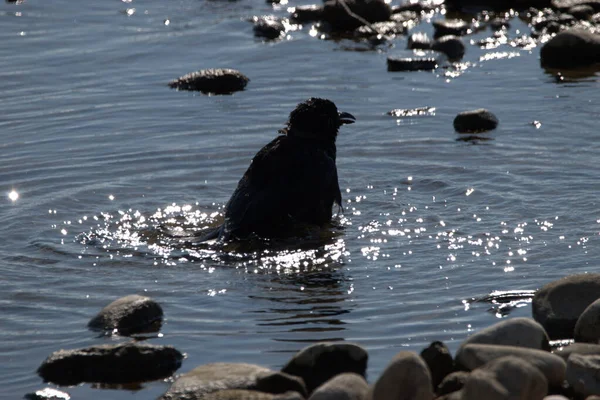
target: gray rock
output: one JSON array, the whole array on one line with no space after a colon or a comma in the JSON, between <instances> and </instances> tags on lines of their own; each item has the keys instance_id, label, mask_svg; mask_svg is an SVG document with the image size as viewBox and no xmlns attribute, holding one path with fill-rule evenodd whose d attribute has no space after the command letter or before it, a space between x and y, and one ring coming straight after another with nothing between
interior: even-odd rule
<instances>
[{"instance_id":1,"label":"gray rock","mask_svg":"<svg viewBox=\"0 0 600 400\"><path fill-rule=\"evenodd\" d=\"M570 400L566 397L561 395L552 395L544 397L544 400ZM588 400L590 399L585 399Z\"/></svg>"},{"instance_id":2,"label":"gray rock","mask_svg":"<svg viewBox=\"0 0 600 400\"><path fill-rule=\"evenodd\" d=\"M437 388L444 378L454 370L454 361L450 352L445 344L439 341L437 341L430 344L431 345L422 351L421 351L420 355L425 362L429 369L431 374L432 388Z\"/></svg>"},{"instance_id":3,"label":"gray rock","mask_svg":"<svg viewBox=\"0 0 600 400\"><path fill-rule=\"evenodd\" d=\"M182 397L174 397L179 400L306 400L301 394L292 391L279 394L273 394L251 390L237 389L227 389L225 390L221 390L214 392L206 393L197 397L194 395L185 395Z\"/></svg>"},{"instance_id":4,"label":"gray rock","mask_svg":"<svg viewBox=\"0 0 600 400\"><path fill-rule=\"evenodd\" d=\"M446 376L442 381L437 387L436 393L441 396L444 395L461 390L464 386L464 385L470 374L469 372L463 371L456 371Z\"/></svg>"},{"instance_id":5,"label":"gray rock","mask_svg":"<svg viewBox=\"0 0 600 400\"><path fill-rule=\"evenodd\" d=\"M387 59L387 68L389 72L408 71L432 70L438 67L438 62L436 58L432 57L403 57L389 56Z\"/></svg>"},{"instance_id":6,"label":"gray rock","mask_svg":"<svg viewBox=\"0 0 600 400\"><path fill-rule=\"evenodd\" d=\"M317 21L322 19L323 11L323 6L317 5L304 5L302 6L296 6L291 12L291 20L295 23L304 23Z\"/></svg>"},{"instance_id":7,"label":"gray rock","mask_svg":"<svg viewBox=\"0 0 600 400\"><path fill-rule=\"evenodd\" d=\"M128 335L145 332L155 332L159 330L162 323L163 315L163 311L160 305L149 297L134 295L130 295L117 299L102 309L88 324L91 329L117 331L121 334Z\"/></svg>"},{"instance_id":8,"label":"gray rock","mask_svg":"<svg viewBox=\"0 0 600 400\"><path fill-rule=\"evenodd\" d=\"M587 307L600 297L600 274L579 274L569 276L547 284L537 291L532 301L532 311L534 319L540 323L546 330L551 339L573 338L575 324L580 316Z\"/></svg>"},{"instance_id":9,"label":"gray rock","mask_svg":"<svg viewBox=\"0 0 600 400\"><path fill-rule=\"evenodd\" d=\"M552 7L559 10L559 11L566 12L573 7L581 5L587 5L592 7L595 11L600 11L600 0L552 0L551 3Z\"/></svg>"},{"instance_id":10,"label":"gray rock","mask_svg":"<svg viewBox=\"0 0 600 400\"><path fill-rule=\"evenodd\" d=\"M71 398L69 394L52 388L47 387L41 390L39 390L33 393L26 394L23 399L30 400L68 400Z\"/></svg>"},{"instance_id":11,"label":"gray rock","mask_svg":"<svg viewBox=\"0 0 600 400\"><path fill-rule=\"evenodd\" d=\"M454 129L459 133L468 133L483 132L495 129L498 124L498 120L496 116L488 110L482 108L480 109L465 111L458 114L455 118L453 122Z\"/></svg>"},{"instance_id":12,"label":"gray rock","mask_svg":"<svg viewBox=\"0 0 600 400\"><path fill-rule=\"evenodd\" d=\"M548 389L548 384L546 379L542 373L538 369L522 359L515 357L509 356L494 360L486 364L482 367L472 372L466 381L462 393L461 400L497 399L516 400L542 400L547 393Z\"/></svg>"},{"instance_id":13,"label":"gray rock","mask_svg":"<svg viewBox=\"0 0 600 400\"><path fill-rule=\"evenodd\" d=\"M579 20L589 20L594 13L594 8L589 5L585 4L581 4L583 5L577 5L570 8L569 7L568 14Z\"/></svg>"},{"instance_id":14,"label":"gray rock","mask_svg":"<svg viewBox=\"0 0 600 400\"><path fill-rule=\"evenodd\" d=\"M409 36L407 42L407 49L430 49L431 45L431 40L426 33L418 32L420 33L414 33Z\"/></svg>"},{"instance_id":15,"label":"gray rock","mask_svg":"<svg viewBox=\"0 0 600 400\"><path fill-rule=\"evenodd\" d=\"M253 26L253 30L256 37L264 38L270 40L274 40L280 38L285 35L286 29L282 21L272 16L256 16L252 18Z\"/></svg>"},{"instance_id":16,"label":"gray rock","mask_svg":"<svg viewBox=\"0 0 600 400\"><path fill-rule=\"evenodd\" d=\"M190 400L203 399L210 394L221 391L232 390L241 391L246 390L275 394L283 394L287 392L297 392L303 396L307 394L306 388L301 379L284 373L275 371L256 365L241 363L214 363L200 366L178 377L168 390L160 399L165 400ZM221 395L233 396L240 393L221 393Z\"/></svg>"},{"instance_id":17,"label":"gray rock","mask_svg":"<svg viewBox=\"0 0 600 400\"><path fill-rule=\"evenodd\" d=\"M449 60L454 61L461 60L465 53L465 46L463 42L460 38L452 35L446 35L436 39L431 45L431 49L445 54Z\"/></svg>"},{"instance_id":18,"label":"gray rock","mask_svg":"<svg viewBox=\"0 0 600 400\"><path fill-rule=\"evenodd\" d=\"M36 372L46 381L61 385L75 385L83 382L120 384L155 380L165 378L173 374L181 365L183 354L170 346L161 346L131 342L115 345L106 345L70 350L62 350L52 353L41 365Z\"/></svg>"},{"instance_id":19,"label":"gray rock","mask_svg":"<svg viewBox=\"0 0 600 400\"><path fill-rule=\"evenodd\" d=\"M590 66L600 62L600 35L581 29L571 29L559 33L554 37L543 45L540 52L541 66L547 68L564 68L568 69L582 67Z\"/></svg>"},{"instance_id":20,"label":"gray rock","mask_svg":"<svg viewBox=\"0 0 600 400\"><path fill-rule=\"evenodd\" d=\"M505 345L530 348L549 351L550 349L548 334L540 324L529 318L520 317L507 319L493 325L475 333L464 341L461 345L474 344L482 344Z\"/></svg>"},{"instance_id":21,"label":"gray rock","mask_svg":"<svg viewBox=\"0 0 600 400\"><path fill-rule=\"evenodd\" d=\"M371 396L372 400L396 400L400 399L421 400L433 400L433 395L430 371L422 358L412 352L403 351L396 355L372 387Z\"/></svg>"},{"instance_id":22,"label":"gray rock","mask_svg":"<svg viewBox=\"0 0 600 400\"><path fill-rule=\"evenodd\" d=\"M382 0L345 0L345 3L353 14L370 23L385 21L390 20L391 14L391 7ZM348 14L342 3L335 0L330 0L325 2L323 10L322 19L329 24L334 31L352 31L364 24L360 20Z\"/></svg>"},{"instance_id":23,"label":"gray rock","mask_svg":"<svg viewBox=\"0 0 600 400\"><path fill-rule=\"evenodd\" d=\"M566 377L567 381L573 390L580 396L585 397L593 395L600 395L600 356L596 355L590 355L572 354L569 358L567 364L567 372Z\"/></svg>"},{"instance_id":24,"label":"gray rock","mask_svg":"<svg viewBox=\"0 0 600 400\"><path fill-rule=\"evenodd\" d=\"M384 21L382 22L377 22L369 25L365 25L361 26L354 31L354 36L358 38L370 37L379 34L387 36L392 36L402 34L407 30L401 23L390 21Z\"/></svg>"},{"instance_id":25,"label":"gray rock","mask_svg":"<svg viewBox=\"0 0 600 400\"><path fill-rule=\"evenodd\" d=\"M596 344L600 342L600 298L588 306L583 312L578 319L574 329L574 338L576 342L596 343Z\"/></svg>"},{"instance_id":26,"label":"gray rock","mask_svg":"<svg viewBox=\"0 0 600 400\"><path fill-rule=\"evenodd\" d=\"M493 360L507 356L515 356L523 359L539 369L545 376L549 384L553 387L559 387L565 379L566 367L565 361L560 357L545 351L520 347L496 345L476 344L470 344L461 347L457 353L455 359L456 364L468 370L473 370L482 366Z\"/></svg>"},{"instance_id":27,"label":"gray rock","mask_svg":"<svg viewBox=\"0 0 600 400\"><path fill-rule=\"evenodd\" d=\"M569 345L555 350L552 352L567 361L567 360L571 354L594 355L600 355L600 345L596 344L584 343L573 343Z\"/></svg>"},{"instance_id":28,"label":"gray rock","mask_svg":"<svg viewBox=\"0 0 600 400\"><path fill-rule=\"evenodd\" d=\"M309 393L336 375L347 372L352 372L364 376L367 368L368 354L363 348L355 344L347 343L318 343L301 350L282 368L282 372L302 378L305 383Z\"/></svg>"},{"instance_id":29,"label":"gray rock","mask_svg":"<svg viewBox=\"0 0 600 400\"><path fill-rule=\"evenodd\" d=\"M434 37L440 37L448 35L461 36L467 34L470 26L468 23L460 19L446 19L442 20L437 20L432 22L434 29Z\"/></svg>"},{"instance_id":30,"label":"gray rock","mask_svg":"<svg viewBox=\"0 0 600 400\"><path fill-rule=\"evenodd\" d=\"M316 389L309 398L309 400L366 400L369 392L369 387L364 377L353 373L344 373L334 377Z\"/></svg>"},{"instance_id":31,"label":"gray rock","mask_svg":"<svg viewBox=\"0 0 600 400\"><path fill-rule=\"evenodd\" d=\"M172 88L180 90L197 91L207 94L230 94L237 91L244 90L247 84L251 80L239 71L232 69L205 69L185 75L175 80L171 81L168 85Z\"/></svg>"}]
</instances>

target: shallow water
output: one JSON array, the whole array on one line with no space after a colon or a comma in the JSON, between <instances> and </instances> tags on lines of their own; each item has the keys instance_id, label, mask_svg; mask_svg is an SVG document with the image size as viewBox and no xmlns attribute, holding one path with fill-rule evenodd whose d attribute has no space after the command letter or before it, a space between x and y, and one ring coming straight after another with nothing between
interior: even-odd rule
<instances>
[{"instance_id":1,"label":"shallow water","mask_svg":"<svg viewBox=\"0 0 600 400\"><path fill-rule=\"evenodd\" d=\"M597 199L599 181L597 123L600 112L597 74L559 83L539 66L539 46L527 50L505 44L488 50L469 44L461 67L427 72L387 73L386 55L405 53L406 36L376 49L348 41L319 40L309 34L310 26L290 33L285 40L267 43L253 37L249 16L275 13L282 16L287 8L249 0L230 2L195 0L130 2L78 2L29 0L20 4L0 3L1 156L0 161L0 261L2 325L0 329L0 398L16 398L44 386L34 371L52 351L125 340L100 336L86 329L87 321L112 300L132 293L150 295L164 307L166 319L161 335L151 343L173 345L188 355L179 372L213 361L241 361L279 368L300 348L323 339L357 342L369 351L369 380L375 379L394 354L403 349L419 351L432 340L443 340L453 351L468 334L497 322L499 318L532 314L526 299L505 310L489 303L467 301L500 290L530 290L568 274L598 270L600 215ZM214 254L210 248L189 245L165 233L178 227L190 229L219 221L221 210L255 152L274 137L295 105L312 96L326 97L357 117L357 124L343 127L338 140L338 168L346 212L337 221L344 229L327 234L321 241L258 254ZM230 96L211 96L170 90L165 83L188 72L211 67L236 67L252 79L246 90ZM457 112L480 107L489 108L501 120L498 129L482 136L490 140L460 141L451 124ZM137 392L84 385L66 389L75 399L154 399L166 390L168 382L147 382ZM435 107L426 115L394 117L385 114L394 108ZM514 39L529 31L525 23L513 17L508 36ZM466 38L466 42L492 36L487 29ZM412 30L433 33L426 21Z\"/></svg>"}]
</instances>

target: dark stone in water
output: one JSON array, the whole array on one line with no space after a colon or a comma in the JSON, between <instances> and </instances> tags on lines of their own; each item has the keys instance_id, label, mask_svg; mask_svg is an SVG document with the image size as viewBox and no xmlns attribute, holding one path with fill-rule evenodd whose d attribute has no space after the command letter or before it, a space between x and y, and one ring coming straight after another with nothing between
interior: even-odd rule
<instances>
[{"instance_id":1,"label":"dark stone in water","mask_svg":"<svg viewBox=\"0 0 600 400\"><path fill-rule=\"evenodd\" d=\"M451 35L460 36L467 34L470 27L471 26L461 19L451 19L449 20L437 20L432 22L434 29L434 37L439 37L447 35Z\"/></svg>"},{"instance_id":2,"label":"dark stone in water","mask_svg":"<svg viewBox=\"0 0 600 400\"><path fill-rule=\"evenodd\" d=\"M466 381L471 373L464 371L456 371L446 376L442 381L437 387L436 392L439 396L441 396L461 390L464 386Z\"/></svg>"},{"instance_id":3,"label":"dark stone in water","mask_svg":"<svg viewBox=\"0 0 600 400\"><path fill-rule=\"evenodd\" d=\"M283 36L286 30L284 25L280 19L279 21L276 17L270 16L263 16L259 17L253 17L253 22L254 24L253 29L255 36L265 38L271 40L277 39Z\"/></svg>"},{"instance_id":4,"label":"dark stone in water","mask_svg":"<svg viewBox=\"0 0 600 400\"><path fill-rule=\"evenodd\" d=\"M349 14L343 4L337 0L330 0L325 3L323 11L322 19L330 25L333 31L352 31L365 23ZM343 0L352 13L356 15L370 23L385 21L390 20L391 14L391 7L382 0Z\"/></svg>"},{"instance_id":5,"label":"dark stone in water","mask_svg":"<svg viewBox=\"0 0 600 400\"><path fill-rule=\"evenodd\" d=\"M430 49L431 45L431 40L426 33L418 32L419 33L414 33L410 35L407 41L407 49Z\"/></svg>"},{"instance_id":6,"label":"dark stone in water","mask_svg":"<svg viewBox=\"0 0 600 400\"><path fill-rule=\"evenodd\" d=\"M389 72L406 71L433 70L438 67L438 62L435 58L431 57L397 57L391 56L387 58L387 68Z\"/></svg>"},{"instance_id":7,"label":"dark stone in water","mask_svg":"<svg viewBox=\"0 0 600 400\"><path fill-rule=\"evenodd\" d=\"M239 71L232 69L205 69L185 75L173 81L169 82L170 87L180 90L199 91L206 94L230 94L237 91L244 90L250 79Z\"/></svg>"},{"instance_id":8,"label":"dark stone in water","mask_svg":"<svg viewBox=\"0 0 600 400\"><path fill-rule=\"evenodd\" d=\"M421 351L420 355L428 366L431 373L431 377L433 388L434 390L442 381L442 380L454 370L454 363L453 358L445 344L439 341L436 341L431 343L429 347Z\"/></svg>"},{"instance_id":9,"label":"dark stone in water","mask_svg":"<svg viewBox=\"0 0 600 400\"><path fill-rule=\"evenodd\" d=\"M127 335L146 332L155 332L159 330L162 323L163 311L160 305L150 298L137 295L130 295L116 300L105 307L88 323L88 327L99 330L117 330L119 334Z\"/></svg>"},{"instance_id":10,"label":"dark stone in water","mask_svg":"<svg viewBox=\"0 0 600 400\"><path fill-rule=\"evenodd\" d=\"M581 29L572 29L560 33L544 44L540 52L541 66L548 68L574 68L590 66L600 62L600 35Z\"/></svg>"},{"instance_id":11,"label":"dark stone in water","mask_svg":"<svg viewBox=\"0 0 600 400\"><path fill-rule=\"evenodd\" d=\"M380 35L391 36L401 34L405 32L406 28L402 24L390 21L384 22L379 22L368 25L361 26L354 31L354 36L360 38L369 37L380 34Z\"/></svg>"},{"instance_id":12,"label":"dark stone in water","mask_svg":"<svg viewBox=\"0 0 600 400\"><path fill-rule=\"evenodd\" d=\"M438 38L432 43L431 48L432 50L444 53L448 58L449 60L454 61L460 60L464 56L465 50L465 46L462 40L455 36L451 35L447 35Z\"/></svg>"},{"instance_id":13,"label":"dark stone in water","mask_svg":"<svg viewBox=\"0 0 600 400\"><path fill-rule=\"evenodd\" d=\"M226 391L231 395L223 398L244 399L243 395L248 395L247 391L255 391L258 397L259 392L277 394L296 392L303 396L307 395L306 387L300 378L284 373L271 370L257 365L241 363L214 363L200 366L178 377L168 390L161 398L161 400L182 400L211 398L220 399L219 395ZM208 396L214 392L214 397ZM234 390L238 393L230 393Z\"/></svg>"},{"instance_id":14,"label":"dark stone in water","mask_svg":"<svg viewBox=\"0 0 600 400\"><path fill-rule=\"evenodd\" d=\"M291 20L295 23L304 23L317 21L322 19L323 11L323 7L318 5L305 5L295 7L293 12L291 14Z\"/></svg>"},{"instance_id":15,"label":"dark stone in water","mask_svg":"<svg viewBox=\"0 0 600 400\"><path fill-rule=\"evenodd\" d=\"M583 5L577 5L570 8L569 7L568 14L579 20L589 20L595 12L594 8L589 5L585 4L581 4Z\"/></svg>"},{"instance_id":16,"label":"dark stone in water","mask_svg":"<svg viewBox=\"0 0 600 400\"><path fill-rule=\"evenodd\" d=\"M37 391L33 393L29 393L24 396L24 400L68 400L71 398L69 394L52 388L47 387L47 388Z\"/></svg>"},{"instance_id":17,"label":"dark stone in water","mask_svg":"<svg viewBox=\"0 0 600 400\"><path fill-rule=\"evenodd\" d=\"M319 343L303 349L299 352L282 368L282 372L302 378L306 384L309 393L311 393L318 387L333 377L341 373L352 372L360 375L364 377L366 370L368 358L368 353L361 347L357 345L349 343Z\"/></svg>"},{"instance_id":18,"label":"dark stone in water","mask_svg":"<svg viewBox=\"0 0 600 400\"><path fill-rule=\"evenodd\" d=\"M471 110L459 113L455 118L453 124L456 131L460 133L464 133L485 132L496 128L498 124L498 120L496 116L488 110L482 108L482 109Z\"/></svg>"},{"instance_id":19,"label":"dark stone in water","mask_svg":"<svg viewBox=\"0 0 600 400\"><path fill-rule=\"evenodd\" d=\"M183 354L170 346L160 346L131 342L122 344L95 346L79 349L57 351L50 355L37 370L38 374L46 381L61 385L76 385L83 382L96 383L121 384L155 380L165 378L173 374L181 365Z\"/></svg>"},{"instance_id":20,"label":"dark stone in water","mask_svg":"<svg viewBox=\"0 0 600 400\"><path fill-rule=\"evenodd\" d=\"M554 9L557 9L562 12L566 12L573 7L583 5L587 5L593 8L596 12L600 11L600 0L551 0L551 4Z\"/></svg>"}]
</instances>

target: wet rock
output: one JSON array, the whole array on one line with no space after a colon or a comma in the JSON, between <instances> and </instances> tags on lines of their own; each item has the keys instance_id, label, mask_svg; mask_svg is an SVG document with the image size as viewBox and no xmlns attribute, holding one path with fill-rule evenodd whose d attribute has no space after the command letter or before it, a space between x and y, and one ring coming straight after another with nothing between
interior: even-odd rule
<instances>
[{"instance_id":1,"label":"wet rock","mask_svg":"<svg viewBox=\"0 0 600 400\"><path fill-rule=\"evenodd\" d=\"M462 40L455 36L451 35L447 35L438 38L432 43L431 48L432 50L444 53L448 58L449 60L453 61L460 60L464 56L465 50L465 46Z\"/></svg>"},{"instance_id":2,"label":"wet rock","mask_svg":"<svg viewBox=\"0 0 600 400\"><path fill-rule=\"evenodd\" d=\"M579 274L569 276L547 284L537 291L532 301L532 311L534 319L544 327L551 339L572 338L575 325L579 317L588 306L600 297L600 274Z\"/></svg>"},{"instance_id":3,"label":"wet rock","mask_svg":"<svg viewBox=\"0 0 600 400\"><path fill-rule=\"evenodd\" d=\"M600 298L588 306L583 312L578 319L574 329L574 338L576 342L599 343L600 341Z\"/></svg>"},{"instance_id":4,"label":"wet rock","mask_svg":"<svg viewBox=\"0 0 600 400\"><path fill-rule=\"evenodd\" d=\"M423 400L432 400L433 396L430 371L422 358L412 352L403 351L396 355L373 386L371 394L373 400L395 400L400 399Z\"/></svg>"},{"instance_id":5,"label":"wet rock","mask_svg":"<svg viewBox=\"0 0 600 400\"><path fill-rule=\"evenodd\" d=\"M573 343L571 344L553 351L553 353L561 357L566 361L571 354L592 355L596 355L600 356L600 345L596 344L586 343Z\"/></svg>"},{"instance_id":6,"label":"wet rock","mask_svg":"<svg viewBox=\"0 0 600 400\"><path fill-rule=\"evenodd\" d=\"M407 42L407 49L430 49L431 45L431 40L426 33L418 32L420 33L414 33L409 36Z\"/></svg>"},{"instance_id":7,"label":"wet rock","mask_svg":"<svg viewBox=\"0 0 600 400\"><path fill-rule=\"evenodd\" d=\"M389 56L387 59L387 70L391 72L406 71L431 70L437 68L438 64L437 58L432 57L403 57Z\"/></svg>"},{"instance_id":8,"label":"wet rock","mask_svg":"<svg viewBox=\"0 0 600 400\"><path fill-rule=\"evenodd\" d=\"M469 344L482 344L505 345L530 348L549 351L550 349L548 334L540 324L529 318L520 317L504 320L480 331L467 338L462 344L463 346Z\"/></svg>"},{"instance_id":9,"label":"wet rock","mask_svg":"<svg viewBox=\"0 0 600 400\"><path fill-rule=\"evenodd\" d=\"M392 13L399 13L408 11L418 13L432 11L435 7L434 2L428 1L423 1L415 2L411 1L407 1L402 4L392 8Z\"/></svg>"},{"instance_id":10,"label":"wet rock","mask_svg":"<svg viewBox=\"0 0 600 400\"><path fill-rule=\"evenodd\" d=\"M361 347L357 345L349 343L318 343L300 350L282 369L282 372L302 378L305 383L309 393L336 375L343 373L355 373L365 377L368 358L367 352Z\"/></svg>"},{"instance_id":11,"label":"wet rock","mask_svg":"<svg viewBox=\"0 0 600 400\"><path fill-rule=\"evenodd\" d=\"M552 7L562 12L568 12L568 10L576 6L587 5L593 8L596 12L600 11L600 0L552 0L551 3Z\"/></svg>"},{"instance_id":12,"label":"wet rock","mask_svg":"<svg viewBox=\"0 0 600 400\"><path fill-rule=\"evenodd\" d=\"M200 366L178 377L168 390L161 398L161 400L186 400L203 399L209 394L218 392L213 396L224 395L218 391L239 391L235 393L224 393L230 396L238 395L247 390L275 394L284 394L288 392L297 392L303 396L307 394L305 385L299 378L256 365L241 363L214 363Z\"/></svg>"},{"instance_id":13,"label":"wet rock","mask_svg":"<svg viewBox=\"0 0 600 400\"><path fill-rule=\"evenodd\" d=\"M566 377L567 381L573 390L580 396L584 397L592 395L600 395L600 356L596 355L590 355L572 354L569 358L567 364L567 372Z\"/></svg>"},{"instance_id":14,"label":"wet rock","mask_svg":"<svg viewBox=\"0 0 600 400\"><path fill-rule=\"evenodd\" d=\"M503 18L494 18L488 24L492 30L496 31L510 28L510 24L509 21Z\"/></svg>"},{"instance_id":15,"label":"wet rock","mask_svg":"<svg viewBox=\"0 0 600 400\"><path fill-rule=\"evenodd\" d=\"M471 373L462 390L462 400L498 399L535 400L542 400L547 393L548 389L548 383L545 377L538 369L522 359L508 356L500 358L492 361Z\"/></svg>"},{"instance_id":16,"label":"wet rock","mask_svg":"<svg viewBox=\"0 0 600 400\"><path fill-rule=\"evenodd\" d=\"M324 5L322 19L328 23L334 31L352 31L364 24L364 20L370 23L385 21L390 20L391 12L391 7L382 0L343 0L353 15L354 13L358 18L348 13L342 2L337 0L328 0Z\"/></svg>"},{"instance_id":17,"label":"wet rock","mask_svg":"<svg viewBox=\"0 0 600 400\"><path fill-rule=\"evenodd\" d=\"M543 45L540 52L542 67L551 68L575 68L593 65L600 62L600 35L581 29L571 29L559 33L554 37Z\"/></svg>"},{"instance_id":18,"label":"wet rock","mask_svg":"<svg viewBox=\"0 0 600 400\"><path fill-rule=\"evenodd\" d=\"M364 25L358 28L354 32L356 37L369 37L375 34L379 34L387 36L392 36L401 34L405 32L406 28L401 24L390 21L385 22L379 22L368 25Z\"/></svg>"},{"instance_id":19,"label":"wet rock","mask_svg":"<svg viewBox=\"0 0 600 400\"><path fill-rule=\"evenodd\" d=\"M566 397L561 395L552 395L544 397L544 400L570 400ZM590 399L585 399L588 400Z\"/></svg>"},{"instance_id":20,"label":"wet rock","mask_svg":"<svg viewBox=\"0 0 600 400\"><path fill-rule=\"evenodd\" d=\"M589 20L594 13L595 13L594 8L589 5L585 4L580 4L582 5L577 5L570 8L567 12L567 13L571 15L575 18L579 20Z\"/></svg>"},{"instance_id":21,"label":"wet rock","mask_svg":"<svg viewBox=\"0 0 600 400\"><path fill-rule=\"evenodd\" d=\"M258 17L256 16L252 18L253 24L253 30L256 37L264 38L270 40L274 40L280 38L285 35L286 29L282 21L274 17L270 16L262 16Z\"/></svg>"},{"instance_id":22,"label":"wet rock","mask_svg":"<svg viewBox=\"0 0 600 400\"><path fill-rule=\"evenodd\" d=\"M459 133L464 133L483 132L495 129L498 124L498 120L496 116L488 110L482 108L474 110L466 111L459 113L455 118L453 122L454 129Z\"/></svg>"},{"instance_id":23,"label":"wet rock","mask_svg":"<svg viewBox=\"0 0 600 400\"><path fill-rule=\"evenodd\" d=\"M434 29L434 37L440 37L448 35L461 36L467 34L469 29L470 25L464 21L459 19L445 19L443 20L437 20L432 22Z\"/></svg>"},{"instance_id":24,"label":"wet rock","mask_svg":"<svg viewBox=\"0 0 600 400\"><path fill-rule=\"evenodd\" d=\"M291 13L291 20L295 23L304 23L318 21L322 19L323 7L319 5L306 5L302 6L296 6Z\"/></svg>"},{"instance_id":25,"label":"wet rock","mask_svg":"<svg viewBox=\"0 0 600 400\"><path fill-rule=\"evenodd\" d=\"M366 400L369 392L369 386L363 377L357 374L351 373L344 373L334 377L316 389L309 398L309 400Z\"/></svg>"},{"instance_id":26,"label":"wet rock","mask_svg":"<svg viewBox=\"0 0 600 400\"><path fill-rule=\"evenodd\" d=\"M463 371L456 371L446 376L442 381L437 387L436 393L441 396L447 394L461 390L464 386L464 385L470 374L469 372Z\"/></svg>"},{"instance_id":27,"label":"wet rock","mask_svg":"<svg viewBox=\"0 0 600 400\"><path fill-rule=\"evenodd\" d=\"M420 357L424 360L430 371L431 375L432 387L437 388L444 378L454 370L454 362L451 354L445 344L439 341L436 341L431 343L429 347L420 352Z\"/></svg>"},{"instance_id":28,"label":"wet rock","mask_svg":"<svg viewBox=\"0 0 600 400\"><path fill-rule=\"evenodd\" d=\"M130 295L117 299L102 309L88 324L88 328L99 330L117 330L119 334L127 335L145 332L155 332L159 330L162 323L163 315L162 307L152 299L148 297L136 295Z\"/></svg>"},{"instance_id":29,"label":"wet rock","mask_svg":"<svg viewBox=\"0 0 600 400\"><path fill-rule=\"evenodd\" d=\"M230 94L244 89L250 79L238 71L233 69L205 69L185 75L173 81L169 82L170 87L180 90L199 91L206 94Z\"/></svg>"},{"instance_id":30,"label":"wet rock","mask_svg":"<svg viewBox=\"0 0 600 400\"><path fill-rule=\"evenodd\" d=\"M555 355L545 351L520 347L510 346L479 344L470 344L461 347L456 355L455 361L458 366L468 370L473 370L495 359L507 356L514 356L525 360L540 370L545 376L549 384L553 387L559 387L565 378L566 364L563 359Z\"/></svg>"},{"instance_id":31,"label":"wet rock","mask_svg":"<svg viewBox=\"0 0 600 400\"><path fill-rule=\"evenodd\" d=\"M305 400L305 397L296 392L290 391L280 394L272 394L253 390L235 389L226 389L200 395L186 395L182 397L175 397L172 399L183 400Z\"/></svg>"},{"instance_id":32,"label":"wet rock","mask_svg":"<svg viewBox=\"0 0 600 400\"><path fill-rule=\"evenodd\" d=\"M68 400L71 398L69 394L52 388L47 387L41 390L39 390L33 393L26 394L24 397L25 400Z\"/></svg>"},{"instance_id":33,"label":"wet rock","mask_svg":"<svg viewBox=\"0 0 600 400\"><path fill-rule=\"evenodd\" d=\"M183 354L170 346L160 346L131 342L115 345L106 345L70 350L62 350L55 352L48 357L37 370L38 374L46 381L61 385L75 385L83 382L120 384L155 380L165 378L173 374L181 365Z\"/></svg>"}]
</instances>

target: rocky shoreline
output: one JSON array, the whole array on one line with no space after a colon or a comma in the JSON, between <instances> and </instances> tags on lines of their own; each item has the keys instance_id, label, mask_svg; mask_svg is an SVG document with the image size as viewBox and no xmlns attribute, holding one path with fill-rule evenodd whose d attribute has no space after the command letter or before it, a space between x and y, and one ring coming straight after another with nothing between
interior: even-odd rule
<instances>
[{"instance_id":1,"label":"rocky shoreline","mask_svg":"<svg viewBox=\"0 0 600 400\"><path fill-rule=\"evenodd\" d=\"M434 342L419 353L402 351L394 356L381 375L371 384L367 384L368 352L357 343L318 343L302 349L288 361L280 371L246 363L216 363L201 365L175 378L169 389L161 396L160 400L247 400L388 400L403 399L426 400L522 399L535 400L598 400L600 393L600 274L579 274L550 282L535 292L532 301L532 318L510 318L473 334L462 343L454 357L442 342ZM159 331L164 313L159 304L147 297L131 295L116 300L98 313L87 325L92 329L105 331L107 335L134 336L132 341L115 345L101 345L81 349L61 350L50 355L38 369L38 374L47 382L67 386L81 383L132 384L171 377L181 365L184 355L173 347L147 344L135 339L138 334ZM70 399L67 393L50 388L26 395L26 399Z\"/></svg>"}]
</instances>

